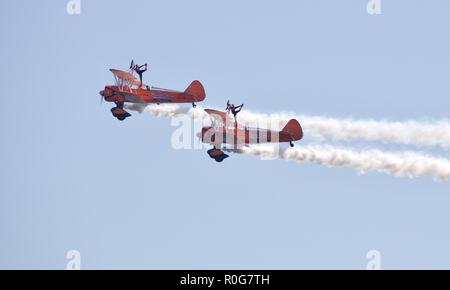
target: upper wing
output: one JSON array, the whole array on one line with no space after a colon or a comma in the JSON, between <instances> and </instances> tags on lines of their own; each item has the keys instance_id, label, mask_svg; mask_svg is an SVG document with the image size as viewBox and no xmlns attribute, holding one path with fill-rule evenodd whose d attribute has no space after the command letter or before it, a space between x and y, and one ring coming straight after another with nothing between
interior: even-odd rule
<instances>
[{"instance_id":1,"label":"upper wing","mask_svg":"<svg viewBox=\"0 0 450 290\"><path fill-rule=\"evenodd\" d=\"M224 125L231 122L234 124L234 118L230 116L225 112L220 111L212 109L205 109L205 112L207 112L211 118L214 123L218 123L219 124Z\"/></svg>"},{"instance_id":2,"label":"upper wing","mask_svg":"<svg viewBox=\"0 0 450 290\"><path fill-rule=\"evenodd\" d=\"M110 70L113 74L116 80L116 85L121 86L127 85L128 86L138 86L140 85L140 81L134 76L131 73L120 70L114 69L110 69Z\"/></svg>"}]
</instances>

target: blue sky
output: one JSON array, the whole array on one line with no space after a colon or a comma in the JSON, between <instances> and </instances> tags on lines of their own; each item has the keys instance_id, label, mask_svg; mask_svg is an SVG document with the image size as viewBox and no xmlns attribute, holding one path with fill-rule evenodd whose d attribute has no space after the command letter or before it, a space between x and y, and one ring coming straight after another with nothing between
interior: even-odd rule
<instances>
[{"instance_id":1,"label":"blue sky","mask_svg":"<svg viewBox=\"0 0 450 290\"><path fill-rule=\"evenodd\" d=\"M258 268L292 269L315 268L344 268L365 269L367 262L366 253L374 248L382 253L382 268L450 268L450 234L448 230L450 195L449 184L427 178L409 179L374 173L358 176L354 170L283 161L262 161L252 156L233 156L219 166L200 150L174 150L169 143L173 130L168 119L136 114L120 123L111 116L109 104L100 104L98 91L113 80L108 68L126 68L132 58L151 65L144 78L152 85L182 90L194 79L202 80L207 92L206 104L223 106L228 98L253 110L268 113L289 110L301 114L391 120L430 120L448 118L449 98L450 51L448 1L382 1L382 15L371 16L366 13L366 1L137 1L82 0L82 15L67 15L65 1L17 1L0 2L2 113L0 117L0 152L2 163L0 189L0 268L65 268L67 250L76 249L81 253L82 267L88 269L108 268L187 269ZM445 158L449 152L436 150Z\"/></svg>"}]
</instances>

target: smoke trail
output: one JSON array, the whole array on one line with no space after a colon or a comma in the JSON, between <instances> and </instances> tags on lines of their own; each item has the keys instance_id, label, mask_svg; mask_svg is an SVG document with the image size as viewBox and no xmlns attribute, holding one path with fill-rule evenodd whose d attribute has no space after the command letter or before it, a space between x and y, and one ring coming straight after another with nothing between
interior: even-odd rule
<instances>
[{"instance_id":1,"label":"smoke trail","mask_svg":"<svg viewBox=\"0 0 450 290\"><path fill-rule=\"evenodd\" d=\"M130 110L137 111L141 113L145 112L150 113L158 117L165 117L169 118L178 115L185 114L189 115L193 119L200 119L207 118L208 114L201 108L183 108L177 105L170 104L156 105L149 105L125 103L124 108Z\"/></svg>"},{"instance_id":2,"label":"smoke trail","mask_svg":"<svg viewBox=\"0 0 450 290\"><path fill-rule=\"evenodd\" d=\"M430 176L444 181L450 178L450 161L446 159L433 157L424 154L412 152L386 152L374 149L370 150L359 151L352 149L337 148L332 146L319 146L311 145L286 149L280 149L276 146L268 145L258 145L237 150L223 149L225 151L256 155L268 158L279 157L286 160L305 161L328 166L349 167L355 168L361 174L371 171L382 172L398 176L418 177L423 176ZM360 138L373 141L390 141L404 144L427 145L440 145L445 148L450 148L450 124L446 121L425 124L412 121L404 123L365 121L357 121L317 117L299 117L305 130L324 135L330 135L336 138L345 139ZM207 119L209 115L200 108L181 108L176 105L166 105L141 107L133 105L126 105L127 109L151 113L157 116L172 117L181 114L187 114L193 119ZM290 118L297 117L293 114L278 114L266 115L243 111L239 116L239 121L245 123L279 123L281 128Z\"/></svg>"},{"instance_id":3,"label":"smoke trail","mask_svg":"<svg viewBox=\"0 0 450 290\"><path fill-rule=\"evenodd\" d=\"M377 141L385 143L394 143L406 145L425 146L439 146L445 149L450 149L450 121L446 119L432 122L421 122L415 121L397 122L365 120L340 119L327 117L298 115L291 113L281 113L268 115L264 114L258 114L248 111L243 111L239 116L240 122L272 122L272 124L278 124L280 128L289 120L293 118L299 120L306 134L317 135L324 137L330 137L337 140L347 140L360 139L368 141Z\"/></svg>"},{"instance_id":4,"label":"smoke trail","mask_svg":"<svg viewBox=\"0 0 450 290\"><path fill-rule=\"evenodd\" d=\"M341 119L316 116L300 116L290 113L286 113L267 115L243 111L239 117L241 121L270 120L280 124L285 124L289 119L294 118L299 120L305 132L318 135L325 137L331 137L335 139L342 140L362 139L369 141L379 141L385 143L394 143L406 145L427 146L439 146L445 149L450 149L450 121L445 119L433 122L419 122L415 121L397 122L366 120Z\"/></svg>"},{"instance_id":5,"label":"smoke trail","mask_svg":"<svg viewBox=\"0 0 450 290\"><path fill-rule=\"evenodd\" d=\"M276 146L266 145L256 145L258 146L247 147L237 150L224 150L236 152L243 154L251 154L268 158L279 157L286 160L307 161L321 165L345 167L350 167L354 168L361 174L371 171L382 172L398 176L418 177L423 176L428 176L447 181L450 177L450 161L442 158L437 158L414 152L397 153L391 152L383 152L379 150L372 150L358 151L351 149L338 148L331 146L315 146L311 145L302 147L283 149L279 150Z\"/></svg>"},{"instance_id":6,"label":"smoke trail","mask_svg":"<svg viewBox=\"0 0 450 290\"><path fill-rule=\"evenodd\" d=\"M368 141L379 141L385 143L394 143L406 145L427 146L439 146L445 149L450 149L450 121L445 119L440 121L430 122L406 121L408 122L391 122L385 121L363 120L341 119L316 116L298 116L292 113L281 113L268 115L255 113L245 110L239 114L238 119L240 123L260 124L263 126L270 123L273 129L281 129L289 119L295 118L299 120L305 132L310 135L317 135L325 137L330 137L339 140L345 140L360 139ZM207 118L207 114L200 108L180 109L180 107L175 105L167 106L149 106L143 110L159 116L171 117L177 114L188 114L191 118L202 119Z\"/></svg>"},{"instance_id":7,"label":"smoke trail","mask_svg":"<svg viewBox=\"0 0 450 290\"><path fill-rule=\"evenodd\" d=\"M165 117L169 118L174 116L178 114L183 114L187 112L187 110L182 110L179 106L175 105L167 104L159 106L155 105L145 106L147 105L139 104L134 104L126 103L123 108L130 110L137 111L141 113L146 112L151 113L156 116L159 117Z\"/></svg>"}]
</instances>

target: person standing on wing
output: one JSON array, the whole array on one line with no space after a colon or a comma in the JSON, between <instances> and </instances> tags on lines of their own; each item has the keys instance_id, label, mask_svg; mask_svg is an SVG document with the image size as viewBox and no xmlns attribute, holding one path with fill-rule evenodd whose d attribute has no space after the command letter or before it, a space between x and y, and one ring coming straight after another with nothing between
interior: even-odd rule
<instances>
[{"instance_id":1,"label":"person standing on wing","mask_svg":"<svg viewBox=\"0 0 450 290\"><path fill-rule=\"evenodd\" d=\"M239 106L235 106L234 104L230 104L229 100L227 103L226 111L229 112L231 112L236 120L237 114L243 109L241 108L245 105L243 104Z\"/></svg>"},{"instance_id":2,"label":"person standing on wing","mask_svg":"<svg viewBox=\"0 0 450 290\"><path fill-rule=\"evenodd\" d=\"M139 75L140 81L140 87L142 87L143 83L143 73L147 71L147 69L148 65L146 64L139 66L137 63L135 66L134 64L133 70ZM146 67L143 69L141 68Z\"/></svg>"}]
</instances>

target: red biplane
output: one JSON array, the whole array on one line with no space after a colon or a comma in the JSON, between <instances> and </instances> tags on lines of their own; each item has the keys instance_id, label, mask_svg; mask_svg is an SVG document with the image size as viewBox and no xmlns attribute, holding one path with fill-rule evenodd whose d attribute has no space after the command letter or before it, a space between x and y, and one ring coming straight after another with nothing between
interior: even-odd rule
<instances>
[{"instance_id":1,"label":"red biplane","mask_svg":"<svg viewBox=\"0 0 450 290\"><path fill-rule=\"evenodd\" d=\"M206 96L203 85L198 81L193 81L184 92L146 86L145 84L141 85L140 81L132 73L114 69L109 70L112 72L115 78L115 85L108 85L100 92L101 98L108 102L114 102L117 106L111 109L113 116L122 121L132 115L123 109L124 103L130 103L146 105L152 103L156 104L167 103L191 103L195 108L195 103L203 101Z\"/></svg>"},{"instance_id":2,"label":"red biplane","mask_svg":"<svg viewBox=\"0 0 450 290\"><path fill-rule=\"evenodd\" d=\"M295 146L293 142L303 139L303 131L299 122L295 119L291 119L284 127L281 131L276 131L257 128L250 128L240 125L235 119L231 117L225 112L217 111L218 110L205 109L212 119L212 126L202 127L202 132L198 134L203 143L209 144L213 145L213 149L208 150L207 154L218 162L221 162L229 156L222 151L221 148L225 147L231 151L236 150L243 146L248 146L249 144L278 143L289 142L291 147Z\"/></svg>"}]
</instances>

